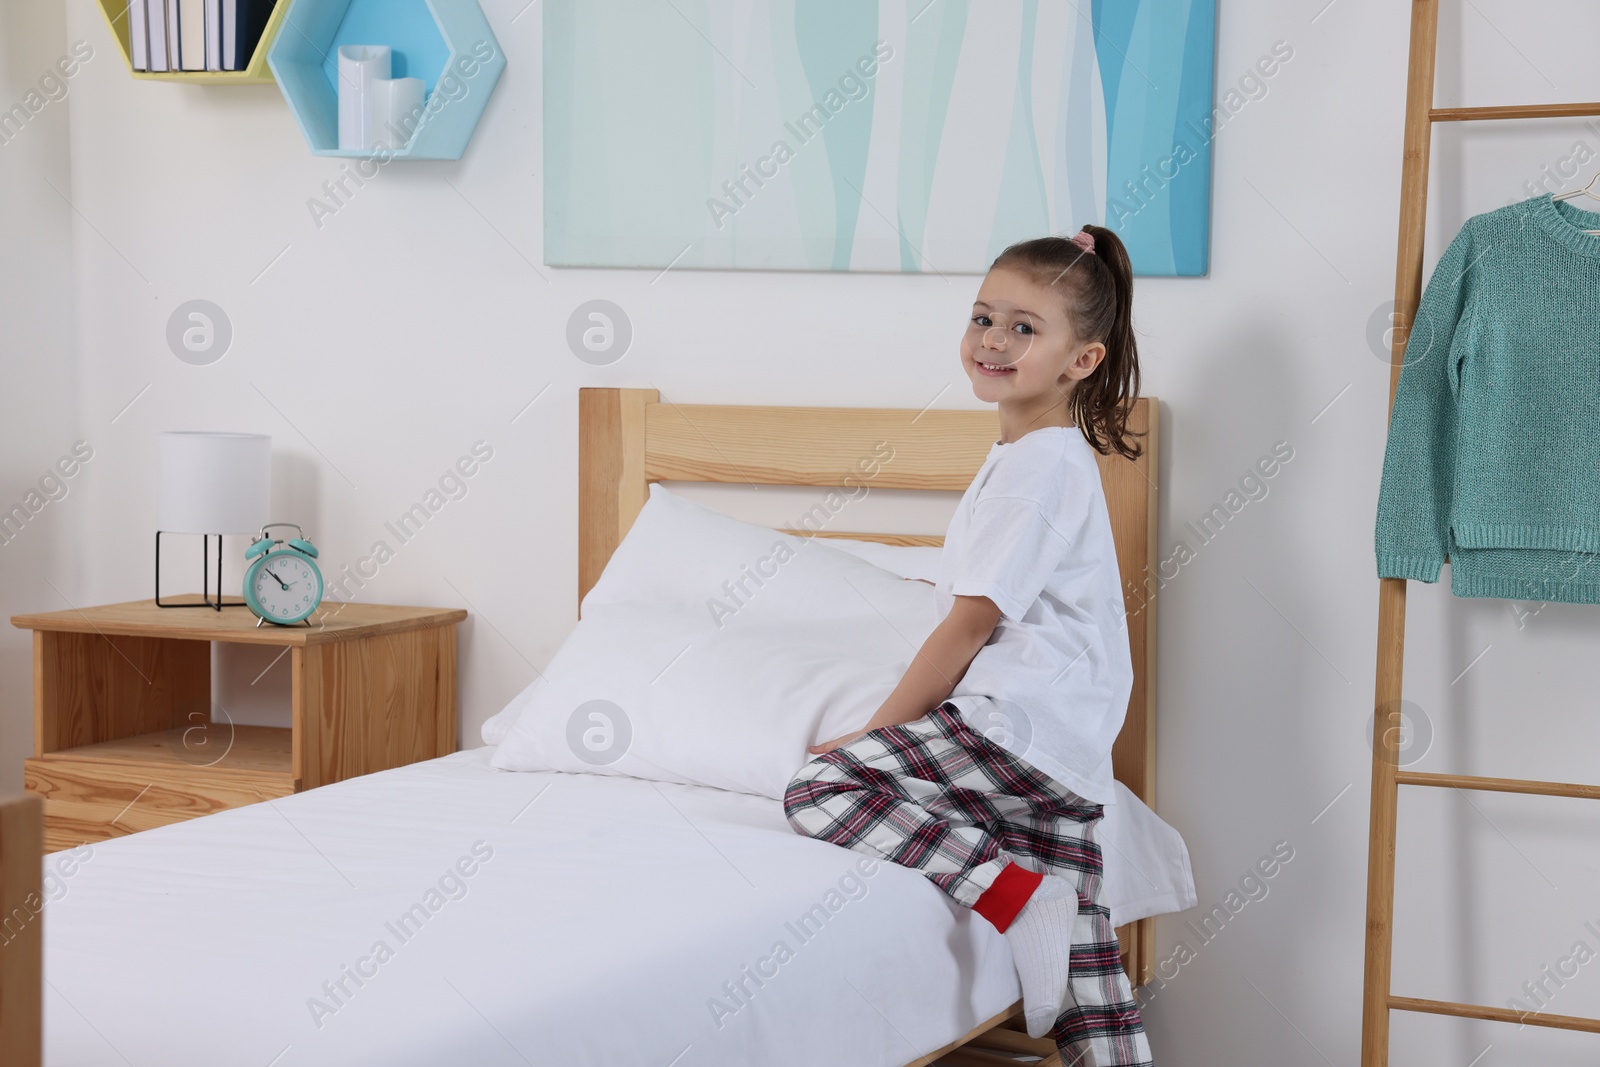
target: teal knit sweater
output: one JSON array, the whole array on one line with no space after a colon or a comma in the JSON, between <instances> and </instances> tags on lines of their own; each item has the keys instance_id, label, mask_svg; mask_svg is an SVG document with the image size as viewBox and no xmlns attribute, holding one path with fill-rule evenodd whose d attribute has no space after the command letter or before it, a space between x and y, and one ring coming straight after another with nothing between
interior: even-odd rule
<instances>
[{"instance_id":1,"label":"teal knit sweater","mask_svg":"<svg viewBox=\"0 0 1600 1067\"><path fill-rule=\"evenodd\" d=\"M1377 511L1376 548L1378 576L1435 582L1448 554L1454 595L1600 603L1600 238L1582 231L1600 228L1600 216L1545 195L1471 218L1446 250L1426 287L1409 337L1389 428Z\"/></svg>"}]
</instances>

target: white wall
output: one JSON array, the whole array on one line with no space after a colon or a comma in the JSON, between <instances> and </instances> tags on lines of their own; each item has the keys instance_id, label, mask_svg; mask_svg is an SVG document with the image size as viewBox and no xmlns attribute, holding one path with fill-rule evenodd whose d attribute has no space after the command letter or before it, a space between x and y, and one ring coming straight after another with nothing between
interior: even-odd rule
<instances>
[{"instance_id":1,"label":"white wall","mask_svg":"<svg viewBox=\"0 0 1600 1067\"><path fill-rule=\"evenodd\" d=\"M63 479L55 466L80 437L76 416L72 201L75 197L68 147L68 118L73 82L60 78L53 65L66 53L66 14L55 4L7 4L0 8L0 270L0 574L0 615L65 608L81 584L74 536L86 506L83 471ZM22 758L32 754L32 633L0 625L0 791L22 787Z\"/></svg>"},{"instance_id":2,"label":"white wall","mask_svg":"<svg viewBox=\"0 0 1600 1067\"><path fill-rule=\"evenodd\" d=\"M148 596L155 433L179 427L269 431L278 457L275 512L306 524L332 566L353 562L477 440L493 446L494 460L366 586L363 599L469 607L462 635L462 743L551 656L575 618L575 390L581 385L653 386L682 401L916 405L972 405L956 366L956 339L977 278L549 270L540 265L540 9L519 0L483 0L510 63L463 161L391 164L318 229L306 205L341 163L310 156L275 88L212 89L131 82L91 0L70 0L65 35L34 62L81 38L97 53L71 85L71 177L78 427L72 426L60 255L64 216L46 189L21 226L27 261L6 255L8 311L18 305L38 343L8 356L8 412L3 484L6 501L77 435L94 443L96 457L30 540L25 568L6 551L6 610L60 606L37 565L58 567L64 596L94 602ZM1163 1065L1357 1063L1367 836L1368 740L1376 607L1372 533L1389 368L1369 345L1369 322L1392 295L1407 6L1375 0L1222 3L1217 68L1219 96L1281 39L1295 56L1228 124L1216 142L1212 272L1207 280L1142 279L1136 297L1148 392L1163 401L1162 555L1279 440L1295 458L1161 593L1159 808L1190 843L1203 910L1219 903L1276 842L1289 842L1295 857L1207 944L1177 916L1158 921L1158 959L1173 959L1146 1015ZM1396 992L1501 1003L1583 941L1600 952L1596 813L1569 801L1407 792L1403 798ZM1408 693L1431 722L1433 742L1418 768L1593 781L1600 726L1593 699L1594 609L1464 600L1412 583ZM1507 0L1444 6L1440 103L1594 98L1593 10L1574 2L1538 6L1550 29ZM1436 141L1430 260L1466 216L1507 203L1580 140L1600 151L1600 127L1566 123L1442 130ZM1413 1065L1592 1064L1593 1038L1397 1014L1392 1062ZM633 350L609 369L579 363L563 342L569 312L595 296L617 301L635 325ZM168 314L194 297L223 306L236 332L230 352L211 367L180 363L163 341ZM284 667L227 662L222 700L243 715L272 704ZM25 742L25 643L13 634L3 644L7 757ZM1600 962L1558 990L1551 1012L1600 1014ZM81 569L70 569L66 519L84 524ZM66 116L54 112L32 133L59 136Z\"/></svg>"}]
</instances>

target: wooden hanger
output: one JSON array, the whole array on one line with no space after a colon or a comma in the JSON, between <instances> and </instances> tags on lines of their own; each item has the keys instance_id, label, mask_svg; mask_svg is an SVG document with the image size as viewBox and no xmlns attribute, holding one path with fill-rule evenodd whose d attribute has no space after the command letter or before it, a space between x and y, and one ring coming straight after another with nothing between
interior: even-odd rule
<instances>
[{"instance_id":1,"label":"wooden hanger","mask_svg":"<svg viewBox=\"0 0 1600 1067\"><path fill-rule=\"evenodd\" d=\"M1552 199L1556 201L1564 201L1583 196L1600 201L1600 191L1596 191L1596 186L1600 181L1600 170L1596 173L1585 186L1556 195ZM1584 230L1585 234L1600 236L1600 230Z\"/></svg>"}]
</instances>

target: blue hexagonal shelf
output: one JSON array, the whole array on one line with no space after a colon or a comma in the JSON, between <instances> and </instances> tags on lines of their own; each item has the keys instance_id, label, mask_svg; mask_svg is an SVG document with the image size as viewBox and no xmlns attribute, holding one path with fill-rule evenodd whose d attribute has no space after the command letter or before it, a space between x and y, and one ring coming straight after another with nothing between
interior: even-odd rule
<instances>
[{"instance_id":1,"label":"blue hexagonal shelf","mask_svg":"<svg viewBox=\"0 0 1600 1067\"><path fill-rule=\"evenodd\" d=\"M460 159L505 65L505 57L476 0L278 0L289 5L282 28L269 47L267 61L314 155L364 157L387 151L395 158ZM390 45L393 77L418 77L424 81L424 113L407 146L395 150L340 150L338 146L337 54L340 45Z\"/></svg>"}]
</instances>

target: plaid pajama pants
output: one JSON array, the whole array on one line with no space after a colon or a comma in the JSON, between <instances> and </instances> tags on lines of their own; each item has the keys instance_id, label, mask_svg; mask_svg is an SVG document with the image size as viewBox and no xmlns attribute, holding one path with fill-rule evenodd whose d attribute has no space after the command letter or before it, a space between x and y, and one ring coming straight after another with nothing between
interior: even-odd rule
<instances>
[{"instance_id":1,"label":"plaid pajama pants","mask_svg":"<svg viewBox=\"0 0 1600 1067\"><path fill-rule=\"evenodd\" d=\"M1009 862L1063 877L1078 890L1078 913L1071 939L1068 1000L1052 1031L1062 1062L1069 1067L1150 1067L1152 1060L1142 1020L1123 966L1108 909L1100 903L1103 864L1093 830L1104 811L970 728L953 705L943 704L923 718L906 725L876 729L805 765L788 787L784 801L787 817L797 832L915 869L969 908Z\"/></svg>"}]
</instances>

